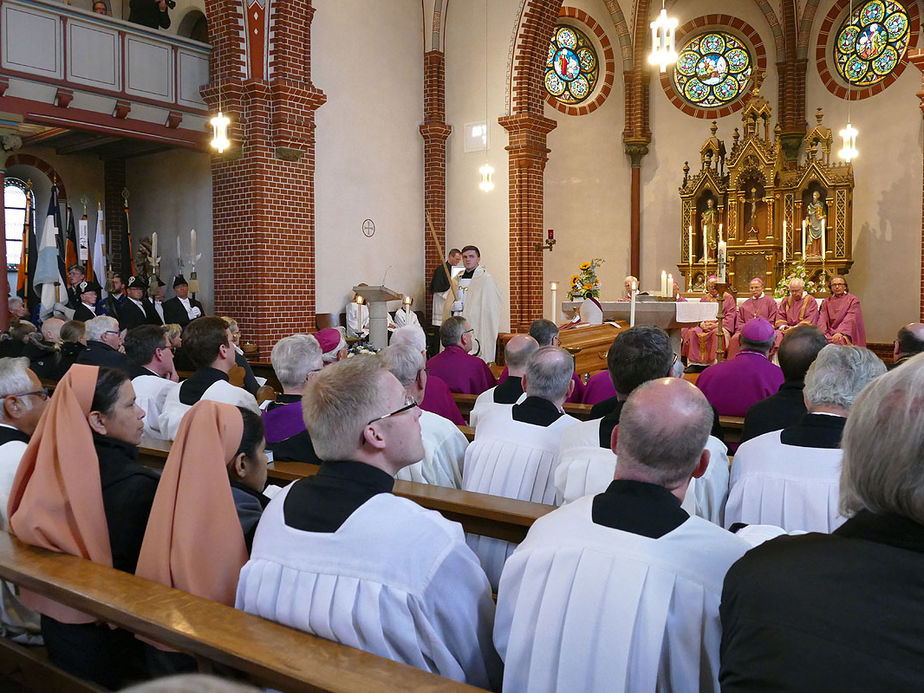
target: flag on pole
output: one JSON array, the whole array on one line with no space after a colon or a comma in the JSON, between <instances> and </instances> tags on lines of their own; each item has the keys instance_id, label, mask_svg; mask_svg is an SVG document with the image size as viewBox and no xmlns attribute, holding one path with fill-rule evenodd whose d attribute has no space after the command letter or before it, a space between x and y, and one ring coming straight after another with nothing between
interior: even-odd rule
<instances>
[{"instance_id":1,"label":"flag on pole","mask_svg":"<svg viewBox=\"0 0 924 693\"><path fill-rule=\"evenodd\" d=\"M59 247L58 238L61 234L60 223L60 214L58 208L57 188L53 185L51 191L51 197L39 248L35 272L34 281L36 287L41 286L41 303L43 311L51 311L55 303L60 300L57 289L64 286L62 267L63 259L59 254Z\"/></svg>"},{"instance_id":2,"label":"flag on pole","mask_svg":"<svg viewBox=\"0 0 924 693\"><path fill-rule=\"evenodd\" d=\"M64 266L66 272L73 265L78 263L76 230L72 208L68 204L66 207L66 216L67 220L65 240Z\"/></svg>"},{"instance_id":3,"label":"flag on pole","mask_svg":"<svg viewBox=\"0 0 924 693\"><path fill-rule=\"evenodd\" d=\"M121 268L123 281L127 281L128 277L136 275L132 242L129 221L129 210L127 197L124 201L121 240Z\"/></svg>"},{"instance_id":4,"label":"flag on pole","mask_svg":"<svg viewBox=\"0 0 924 693\"><path fill-rule=\"evenodd\" d=\"M97 227L93 244L92 259L87 268L87 279L91 281L95 279L103 288L102 294L101 298L106 296L105 286L106 284L106 277L104 247L105 228L104 223L104 215L100 204L98 202L97 223Z\"/></svg>"},{"instance_id":5,"label":"flag on pole","mask_svg":"<svg viewBox=\"0 0 924 693\"><path fill-rule=\"evenodd\" d=\"M24 300L30 315L38 303L38 297L35 291L34 277L37 260L37 243L35 231L35 215L32 201L33 197L30 187L26 195L26 210L23 229L23 245L17 280L17 295Z\"/></svg>"},{"instance_id":6,"label":"flag on pole","mask_svg":"<svg viewBox=\"0 0 924 693\"><path fill-rule=\"evenodd\" d=\"M86 268L85 275L89 270L90 261L89 248L89 237L88 220L86 207L84 204L84 212L78 223L77 236L77 262Z\"/></svg>"}]
</instances>

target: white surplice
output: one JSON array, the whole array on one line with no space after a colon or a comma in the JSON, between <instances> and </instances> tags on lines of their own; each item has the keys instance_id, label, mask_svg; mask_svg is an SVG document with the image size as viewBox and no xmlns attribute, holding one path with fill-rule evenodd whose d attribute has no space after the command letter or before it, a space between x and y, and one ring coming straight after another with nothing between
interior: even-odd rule
<instances>
[{"instance_id":1,"label":"white surplice","mask_svg":"<svg viewBox=\"0 0 924 693\"><path fill-rule=\"evenodd\" d=\"M475 271L466 291L462 314L468 321L480 346L480 352L478 356L487 363L493 362L495 358L496 344L503 305L503 300L500 290L492 276L487 272L483 266L478 266Z\"/></svg>"},{"instance_id":2,"label":"white surplice","mask_svg":"<svg viewBox=\"0 0 924 693\"><path fill-rule=\"evenodd\" d=\"M224 380L217 380L205 390L201 399L226 403L251 409L257 416L261 413L255 398L243 388L235 386ZM180 423L184 415L190 410L191 406L180 402L180 386L167 391L160 416L160 433L168 440L174 440L178 431Z\"/></svg>"},{"instance_id":3,"label":"white surplice","mask_svg":"<svg viewBox=\"0 0 924 693\"><path fill-rule=\"evenodd\" d=\"M145 413L144 422L144 434L153 438L163 440L171 439L161 429L160 418L166 398L171 390L179 388L179 384L166 378L151 374L138 376L131 380L136 398L136 403Z\"/></svg>"},{"instance_id":4,"label":"white surplice","mask_svg":"<svg viewBox=\"0 0 924 693\"><path fill-rule=\"evenodd\" d=\"M556 503L568 503L586 495L604 492L613 478L618 458L610 449L599 447L599 431L600 419L579 423L565 431L561 438L558 464L555 473ZM729 460L726 446L716 438L710 435L705 449L710 450L710 462L704 475L698 479L692 479L682 506L688 513L696 515L722 526L725 505L729 487Z\"/></svg>"},{"instance_id":5,"label":"white surplice","mask_svg":"<svg viewBox=\"0 0 924 693\"><path fill-rule=\"evenodd\" d=\"M736 522L780 526L788 532L801 530L828 533L838 528L846 520L838 511L842 450L785 445L781 441L781 431L772 431L742 443L735 455L731 476L731 483L725 515L725 525L730 526Z\"/></svg>"},{"instance_id":6,"label":"white surplice","mask_svg":"<svg viewBox=\"0 0 924 693\"><path fill-rule=\"evenodd\" d=\"M563 415L548 427L513 421L512 406L493 410L490 416L481 418L474 440L466 451L463 475L463 490L547 504L555 503L555 492L553 481L560 439L563 432L578 420L568 415ZM517 545L496 538L469 534L466 539L479 558L493 588L497 587L504 563Z\"/></svg>"},{"instance_id":7,"label":"white surplice","mask_svg":"<svg viewBox=\"0 0 924 693\"><path fill-rule=\"evenodd\" d=\"M421 410L420 422L425 455L423 460L401 469L396 475L397 479L430 484L459 489L462 483L462 471L465 453L468 446L468 440L456 424L446 418L425 410Z\"/></svg>"},{"instance_id":8,"label":"white surplice","mask_svg":"<svg viewBox=\"0 0 924 693\"><path fill-rule=\"evenodd\" d=\"M473 428L477 428L477 422L482 416L489 415L489 412L495 408L512 408L513 404L495 403L493 397L496 386L479 394L474 403L471 411L469 415L469 425ZM521 403L526 397L525 391L518 399L516 403Z\"/></svg>"},{"instance_id":9,"label":"white surplice","mask_svg":"<svg viewBox=\"0 0 924 693\"><path fill-rule=\"evenodd\" d=\"M408 500L384 493L376 495L355 511L335 533L304 532L285 525L283 508L290 486L277 495L265 509L255 535L251 557L240 573L235 607L294 628L476 686L496 688L500 678L500 664L491 640L494 610L490 587L475 557L465 544L460 526Z\"/></svg>"},{"instance_id":10,"label":"white surplice","mask_svg":"<svg viewBox=\"0 0 924 693\"><path fill-rule=\"evenodd\" d=\"M586 496L537 520L504 569L498 594L495 643L505 664L503 691L509 693L624 691L718 691L720 625L718 609L725 572L749 548L746 542L700 517L691 517L667 535L654 539L594 524L591 518L593 496Z\"/></svg>"}]
</instances>

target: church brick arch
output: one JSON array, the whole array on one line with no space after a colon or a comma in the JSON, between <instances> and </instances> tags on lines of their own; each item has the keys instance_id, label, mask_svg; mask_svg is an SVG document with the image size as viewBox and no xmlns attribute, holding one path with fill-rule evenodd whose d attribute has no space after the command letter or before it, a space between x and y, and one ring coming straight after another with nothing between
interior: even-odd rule
<instances>
[{"instance_id":1,"label":"church brick arch","mask_svg":"<svg viewBox=\"0 0 924 693\"><path fill-rule=\"evenodd\" d=\"M30 154L15 154L7 158L4 167L9 168L17 165L28 166L36 169L45 175L49 180L57 185L59 200L63 201L67 201L67 194L64 182L60 174L48 163L42 159Z\"/></svg>"}]
</instances>

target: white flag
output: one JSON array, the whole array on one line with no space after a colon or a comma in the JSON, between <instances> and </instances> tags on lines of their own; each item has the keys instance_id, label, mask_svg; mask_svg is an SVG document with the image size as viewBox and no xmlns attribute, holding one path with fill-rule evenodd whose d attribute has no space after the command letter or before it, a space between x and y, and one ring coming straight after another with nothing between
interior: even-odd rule
<instances>
[{"instance_id":1,"label":"white flag","mask_svg":"<svg viewBox=\"0 0 924 693\"><path fill-rule=\"evenodd\" d=\"M104 215L100 205L98 203L97 222L97 226L93 245L92 258L92 266L96 281L102 286L101 299L107 295L106 288L106 275L104 255L103 251L104 227Z\"/></svg>"},{"instance_id":2,"label":"white flag","mask_svg":"<svg viewBox=\"0 0 924 693\"><path fill-rule=\"evenodd\" d=\"M59 298L55 289L56 282L66 295L64 282L60 275L58 259L58 250L56 237L59 231L53 214L49 214L46 219L40 242L34 281L37 288L41 284L40 294L43 311L50 311Z\"/></svg>"}]
</instances>

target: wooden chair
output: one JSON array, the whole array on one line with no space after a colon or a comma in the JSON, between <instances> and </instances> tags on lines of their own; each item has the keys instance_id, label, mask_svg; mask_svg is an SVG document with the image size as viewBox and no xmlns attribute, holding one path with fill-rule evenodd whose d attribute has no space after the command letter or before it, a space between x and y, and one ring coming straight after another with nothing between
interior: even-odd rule
<instances>
[{"instance_id":1,"label":"wooden chair","mask_svg":"<svg viewBox=\"0 0 924 693\"><path fill-rule=\"evenodd\" d=\"M276 399L277 393L275 389L267 383L259 388L256 394L257 403L260 405L267 401L273 401Z\"/></svg>"},{"instance_id":2,"label":"wooden chair","mask_svg":"<svg viewBox=\"0 0 924 693\"><path fill-rule=\"evenodd\" d=\"M315 316L315 327L316 331L338 326L338 322L336 314L332 313L317 313Z\"/></svg>"}]
</instances>

